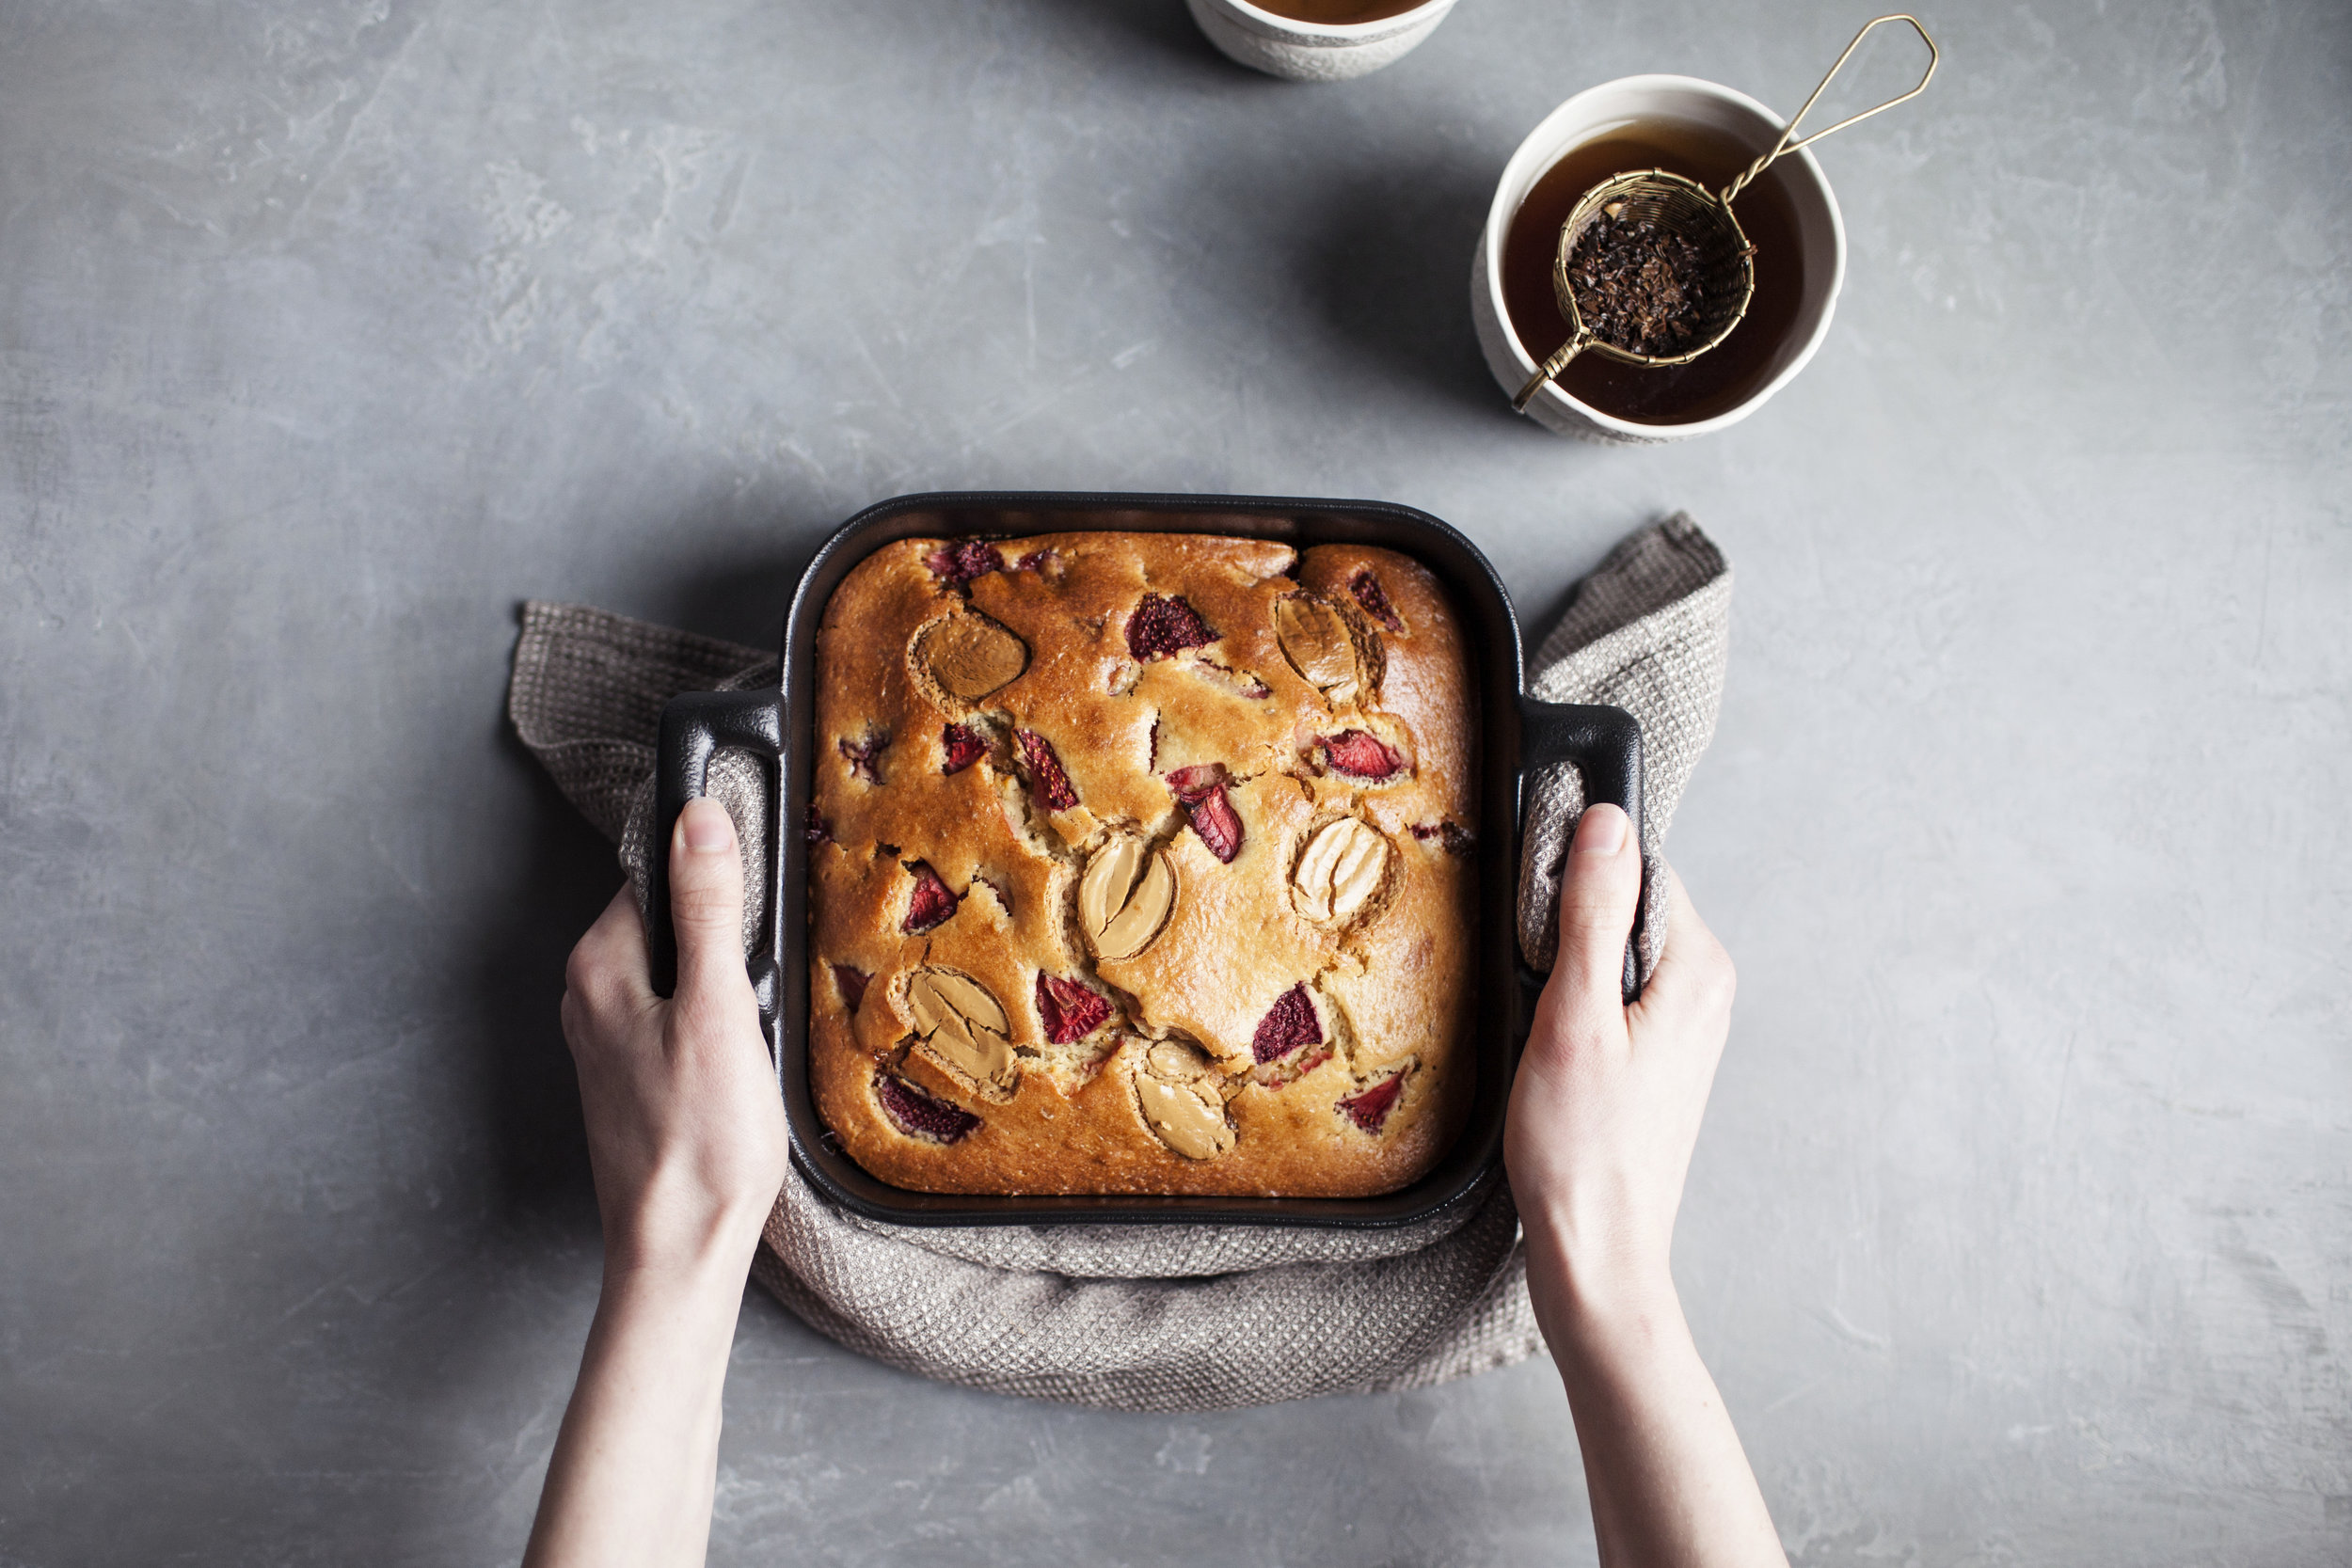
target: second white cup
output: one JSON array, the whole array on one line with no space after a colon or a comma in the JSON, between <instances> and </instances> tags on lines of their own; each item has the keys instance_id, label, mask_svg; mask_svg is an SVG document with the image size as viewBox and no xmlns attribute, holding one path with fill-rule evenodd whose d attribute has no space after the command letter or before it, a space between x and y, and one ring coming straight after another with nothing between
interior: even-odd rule
<instances>
[{"instance_id":1,"label":"second white cup","mask_svg":"<svg viewBox=\"0 0 2352 1568\"><path fill-rule=\"evenodd\" d=\"M1186 0L1192 15L1211 42L1230 58L1262 71L1290 80L1332 81L1361 76L1396 61L1425 40L1452 9L1457 0L1426 0L1394 15L1360 23L1328 24L1302 21L1243 0Z\"/></svg>"}]
</instances>

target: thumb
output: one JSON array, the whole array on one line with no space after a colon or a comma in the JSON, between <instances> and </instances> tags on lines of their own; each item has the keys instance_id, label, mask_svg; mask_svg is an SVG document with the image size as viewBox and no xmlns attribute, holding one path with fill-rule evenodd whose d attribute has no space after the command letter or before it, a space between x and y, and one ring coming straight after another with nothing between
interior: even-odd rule
<instances>
[{"instance_id":1,"label":"thumb","mask_svg":"<svg viewBox=\"0 0 2352 1568\"><path fill-rule=\"evenodd\" d=\"M1626 813L1613 803L1588 806L1578 824L1563 873L1554 977L1565 975L1578 1009L1603 1008L1614 1016L1622 1009L1624 955L1635 916L1641 888L1641 855Z\"/></svg>"},{"instance_id":2,"label":"thumb","mask_svg":"<svg viewBox=\"0 0 2352 1568\"><path fill-rule=\"evenodd\" d=\"M674 829L670 859L672 913L678 951L677 999L716 994L730 981L748 990L741 941L743 879L733 819L723 805L707 797L688 801Z\"/></svg>"}]
</instances>

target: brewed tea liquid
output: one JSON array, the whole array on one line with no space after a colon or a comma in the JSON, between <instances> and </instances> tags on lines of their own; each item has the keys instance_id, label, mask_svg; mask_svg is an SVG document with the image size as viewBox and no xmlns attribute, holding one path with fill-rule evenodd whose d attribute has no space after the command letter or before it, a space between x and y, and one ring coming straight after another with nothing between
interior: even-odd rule
<instances>
[{"instance_id":1,"label":"brewed tea liquid","mask_svg":"<svg viewBox=\"0 0 2352 1568\"><path fill-rule=\"evenodd\" d=\"M1723 342L1688 365L1658 369L1624 364L1587 350L1556 379L1563 390L1593 408L1632 421L1665 424L1697 421L1734 408L1763 384L1795 324L1804 281L1794 205L1776 165L1740 193L1732 208L1756 251L1754 294L1744 318ZM1506 230L1501 266L1504 308L1519 341L1539 364L1567 341L1569 329L1556 301L1552 277L1560 230L1582 193L1617 173L1662 167L1718 191L1753 162L1757 153L1724 133L1685 124L1637 124L1571 150L1534 183Z\"/></svg>"},{"instance_id":2,"label":"brewed tea liquid","mask_svg":"<svg viewBox=\"0 0 2352 1568\"><path fill-rule=\"evenodd\" d=\"M1383 20L1414 8L1424 0L1253 0L1263 8L1278 15L1313 24L1333 25L1349 24Z\"/></svg>"}]
</instances>

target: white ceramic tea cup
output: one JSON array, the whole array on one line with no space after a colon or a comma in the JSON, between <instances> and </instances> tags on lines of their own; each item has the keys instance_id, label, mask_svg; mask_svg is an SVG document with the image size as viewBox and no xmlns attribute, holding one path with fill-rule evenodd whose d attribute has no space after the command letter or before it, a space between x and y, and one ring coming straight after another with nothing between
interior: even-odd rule
<instances>
[{"instance_id":1,"label":"white ceramic tea cup","mask_svg":"<svg viewBox=\"0 0 2352 1568\"><path fill-rule=\"evenodd\" d=\"M1510 223L1536 181L1572 148L1641 122L1692 123L1728 134L1760 156L1777 143L1787 124L1756 100L1718 84L1678 75L1642 75L1614 80L1579 94L1552 111L1521 144L1502 171L1474 258L1470 290L1475 329L1488 368L1507 398L1516 396L1540 367L1508 324L1500 261ZM1827 334L1846 267L1845 233L1836 198L1810 150L1784 152L1772 168L1781 174L1794 204L1804 279L1796 317L1756 390L1737 406L1708 418L1681 423L1654 423L1617 418L1579 401L1553 383L1542 388L1524 412L1551 431L1612 444L1650 445L1687 439L1728 427L1752 414L1804 368Z\"/></svg>"},{"instance_id":2,"label":"white ceramic tea cup","mask_svg":"<svg viewBox=\"0 0 2352 1568\"><path fill-rule=\"evenodd\" d=\"M1334 81L1361 76L1394 62L1424 40L1453 8L1457 0L1428 0L1398 14L1370 22L1335 24L1311 23L1284 16L1246 0L1186 0L1197 24L1219 51L1239 63L1279 77L1308 81Z\"/></svg>"}]
</instances>

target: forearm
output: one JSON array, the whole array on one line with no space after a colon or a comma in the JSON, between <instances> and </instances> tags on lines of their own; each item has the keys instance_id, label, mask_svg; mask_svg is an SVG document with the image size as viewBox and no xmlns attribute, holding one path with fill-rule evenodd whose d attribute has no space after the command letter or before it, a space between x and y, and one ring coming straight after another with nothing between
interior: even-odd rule
<instances>
[{"instance_id":1,"label":"forearm","mask_svg":"<svg viewBox=\"0 0 2352 1568\"><path fill-rule=\"evenodd\" d=\"M579 1378L557 1441L525 1568L579 1568L591 1564L697 1564L704 1560L715 1474L723 1383L745 1278L745 1257L730 1246L682 1267L609 1269Z\"/></svg>"},{"instance_id":2,"label":"forearm","mask_svg":"<svg viewBox=\"0 0 2352 1568\"><path fill-rule=\"evenodd\" d=\"M740 942L741 864L731 816L716 800L690 800L671 832L670 889L677 954L675 995L655 993L636 899L625 885L571 954L561 1016L576 1067L605 1244L605 1279L575 1389L558 1435L525 1562L531 1568L702 1563L707 1553L726 1370L749 1265L788 1169L788 1137Z\"/></svg>"},{"instance_id":3,"label":"forearm","mask_svg":"<svg viewBox=\"0 0 2352 1568\"><path fill-rule=\"evenodd\" d=\"M1692 1340L1665 1268L1575 1270L1559 1240L1537 1219L1528 1230L1529 1282L1539 1323L1564 1381L1582 1451L1601 1562L1611 1568L1638 1564L1643 1568L1785 1568L1785 1557L1734 1428Z\"/></svg>"}]
</instances>

